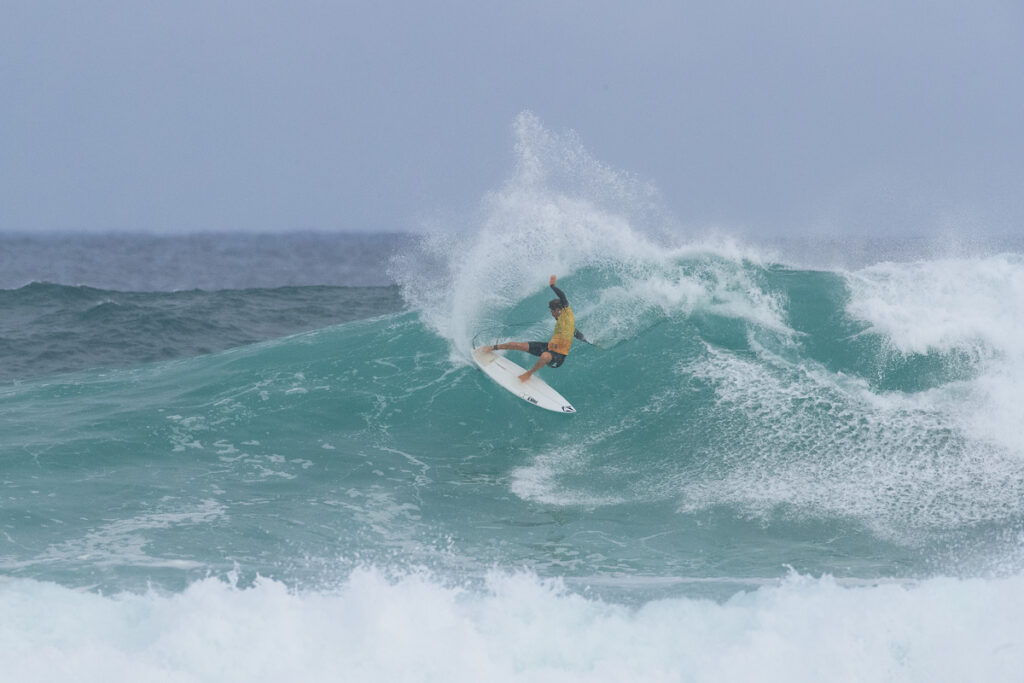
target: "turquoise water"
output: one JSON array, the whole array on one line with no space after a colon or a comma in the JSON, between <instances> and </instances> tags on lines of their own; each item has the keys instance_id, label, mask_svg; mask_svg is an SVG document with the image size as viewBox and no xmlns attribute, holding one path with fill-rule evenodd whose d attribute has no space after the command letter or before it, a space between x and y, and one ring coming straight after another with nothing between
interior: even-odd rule
<instances>
[{"instance_id":1,"label":"turquoise water","mask_svg":"<svg viewBox=\"0 0 1024 683\"><path fill-rule=\"evenodd\" d=\"M405 641L425 612L442 623L407 643L399 660L429 680L464 675L545 680L617 678L623 671L652 680L695 680L729 674L704 650L743 648L757 662L756 634L766 631L800 653L849 647L841 630L802 642L794 636L848 619L876 664L921 679L943 660L931 622L959 602L983 603L985 624L959 641L996 680L1021 662L1021 533L1024 516L1024 445L1020 437L1024 260L1019 254L882 264L851 271L806 270L716 247L690 245L641 260L585 264L560 277L582 328L601 348L577 345L565 367L541 371L580 411L569 417L535 409L502 390L467 361L468 339L446 339L444 331L466 326L487 339L544 337L545 280L487 297L462 297L460 285L428 303L412 289L343 287L131 293L38 284L2 292L7 319L21 319L22 337L5 336L8 356L36 369L13 365L0 392L3 522L0 561L5 663L31 679L42 671L41 648L55 646L70 663L102 644L129 664L197 680L221 678L219 648L163 642L189 622L219 621L233 657L260 647L245 622L262 621L293 649L322 641L297 624L321 619L344 645L338 654L304 654L314 679L354 670L358 680L387 680L396 665L352 645L352 629L373 645ZM454 660L429 675L414 643L453 648L469 632L479 643L481 662ZM61 324L69 330L72 372L55 370L40 338ZM314 301L316 329L274 338L301 306ZM60 614L61 634L29 625L42 611ZM900 657L882 630L893 620L906 629ZM553 644L523 644L523 630L552 629ZM131 350L164 347L173 360L155 361ZM496 643L523 648L512 667ZM981 642L996 637L994 622L1002 625L998 655ZM100 659L88 671L111 674L110 659ZM282 608L298 623L280 626ZM949 615L967 625L971 612Z\"/></svg>"},{"instance_id":2,"label":"turquoise water","mask_svg":"<svg viewBox=\"0 0 1024 683\"><path fill-rule=\"evenodd\" d=\"M966 400L1007 371L1006 351L975 337L920 353L902 352L867 320L850 315L856 290L888 282L883 268L847 276L693 254L665 262L678 286L698 292L676 312L652 303L621 312L599 300L625 280L602 269L585 269L561 281L575 299L581 327L603 347L576 346L571 364L546 376L580 408L573 418L529 409L491 383L410 311L374 316L216 353L124 368L100 368L15 382L2 389L6 508L14 522L4 560L9 573L113 590L157 584L177 589L200 577L233 569L309 585L364 564L422 566L445 575L473 578L498 565L585 582L588 577L752 580L782 577L787 571L874 579L957 571L966 546L975 557L1021 525L1024 473L1014 434L972 433L971 426L992 408ZM113 294L51 287L50 295L65 301L70 291L100 302L83 317L91 327ZM543 310L548 292L540 291L510 307L508 318L522 319ZM148 339L133 331L134 343L145 348L167 342L167 321ZM275 290L295 302L340 291ZM167 294L134 294L151 307L174 308ZM372 289L351 297L355 308L389 292ZM231 297L266 302L266 291L241 291ZM1020 259L1003 255L991 263L1017 271ZM38 306L40 286L14 292ZM542 318L526 337L542 335Z\"/></svg>"}]
</instances>

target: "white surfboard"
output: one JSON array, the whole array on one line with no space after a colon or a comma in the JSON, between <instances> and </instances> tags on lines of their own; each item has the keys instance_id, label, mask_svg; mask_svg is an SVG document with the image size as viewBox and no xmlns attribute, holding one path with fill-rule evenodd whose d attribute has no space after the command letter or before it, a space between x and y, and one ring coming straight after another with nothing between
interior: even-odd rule
<instances>
[{"instance_id":1,"label":"white surfboard","mask_svg":"<svg viewBox=\"0 0 1024 683\"><path fill-rule=\"evenodd\" d=\"M486 374L501 386L522 399L537 406L551 411L565 413L576 413L574 407L535 373L525 382L520 381L518 377L527 370L503 356L484 348L478 348L473 351L473 359Z\"/></svg>"}]
</instances>

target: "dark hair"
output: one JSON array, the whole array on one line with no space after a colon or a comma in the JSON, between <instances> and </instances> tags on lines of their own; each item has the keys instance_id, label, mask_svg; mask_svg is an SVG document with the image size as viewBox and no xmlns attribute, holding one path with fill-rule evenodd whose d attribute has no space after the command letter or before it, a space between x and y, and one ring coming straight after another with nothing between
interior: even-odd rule
<instances>
[{"instance_id":1,"label":"dark hair","mask_svg":"<svg viewBox=\"0 0 1024 683\"><path fill-rule=\"evenodd\" d=\"M549 301L549 307L551 310L555 310L563 308L562 304L560 299L556 298Z\"/></svg>"}]
</instances>

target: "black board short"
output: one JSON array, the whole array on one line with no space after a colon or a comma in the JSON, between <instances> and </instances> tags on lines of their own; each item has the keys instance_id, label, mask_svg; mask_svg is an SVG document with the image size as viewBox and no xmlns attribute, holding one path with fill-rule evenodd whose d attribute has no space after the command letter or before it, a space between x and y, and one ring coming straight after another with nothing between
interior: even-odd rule
<instances>
[{"instance_id":1,"label":"black board short","mask_svg":"<svg viewBox=\"0 0 1024 683\"><path fill-rule=\"evenodd\" d=\"M545 352L551 353L552 359L547 365L553 368L557 368L562 365L567 355L549 350L547 342L529 342L529 353L536 356L540 356Z\"/></svg>"}]
</instances>

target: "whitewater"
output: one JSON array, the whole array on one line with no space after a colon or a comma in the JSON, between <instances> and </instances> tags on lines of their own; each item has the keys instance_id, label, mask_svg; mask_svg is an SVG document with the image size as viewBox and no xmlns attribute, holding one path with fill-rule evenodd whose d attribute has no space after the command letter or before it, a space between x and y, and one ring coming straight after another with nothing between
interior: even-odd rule
<instances>
[{"instance_id":1,"label":"whitewater","mask_svg":"<svg viewBox=\"0 0 1024 683\"><path fill-rule=\"evenodd\" d=\"M863 248L857 264L718 234L697 236L676 229L654 187L594 159L574 135L552 133L528 113L516 120L515 168L463 223L415 236L240 236L0 238L0 672L11 681L1018 681L1024 665L1024 244ZM469 361L473 345L550 336L548 276L554 273L595 348L578 343L561 369L540 371L580 412L565 416L535 409L496 386Z\"/></svg>"}]
</instances>

